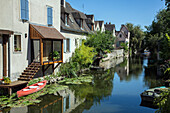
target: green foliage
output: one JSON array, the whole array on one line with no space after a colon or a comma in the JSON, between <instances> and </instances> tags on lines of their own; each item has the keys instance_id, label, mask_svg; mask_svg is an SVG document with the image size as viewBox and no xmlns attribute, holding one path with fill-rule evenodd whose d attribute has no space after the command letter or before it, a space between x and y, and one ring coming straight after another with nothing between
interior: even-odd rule
<instances>
[{"instance_id":1,"label":"green foliage","mask_svg":"<svg viewBox=\"0 0 170 113\"><path fill-rule=\"evenodd\" d=\"M159 49L159 53L160 52L162 53L159 55L163 56L161 58L164 60L168 59L169 56L170 58L170 53L168 51L170 47L167 45L169 45L168 42L169 44L168 37L169 37L167 33L170 33L170 11L165 9L162 10L157 13L156 17L150 26L146 27L147 31L146 32L146 37L145 41L146 41L145 47L146 47L152 52L150 53L154 53L154 54L158 52L157 50Z\"/></svg>"},{"instance_id":2,"label":"green foliage","mask_svg":"<svg viewBox=\"0 0 170 113\"><path fill-rule=\"evenodd\" d=\"M74 85L72 84L76 85L86 83L91 83L93 78L94 77L88 76L84 76L86 77L81 76L83 77L73 78L66 78L63 80L58 82L58 83L67 84L71 84Z\"/></svg>"},{"instance_id":3,"label":"green foliage","mask_svg":"<svg viewBox=\"0 0 170 113\"><path fill-rule=\"evenodd\" d=\"M50 55L49 59L52 60L58 60L60 57L60 55L58 51L53 51L55 52L51 52Z\"/></svg>"},{"instance_id":4,"label":"green foliage","mask_svg":"<svg viewBox=\"0 0 170 113\"><path fill-rule=\"evenodd\" d=\"M75 52L72 58L73 63L74 62L78 62L80 66L84 68L84 67L88 67L90 63L91 65L93 63L93 59L96 54L96 52L94 52L94 48L93 47L89 47L85 45L84 46L84 41L81 46L75 50Z\"/></svg>"},{"instance_id":5,"label":"green foliage","mask_svg":"<svg viewBox=\"0 0 170 113\"><path fill-rule=\"evenodd\" d=\"M61 85L55 84L51 85L46 85L43 89L39 91L34 93L27 96L22 97L18 98L16 98L16 93L13 93L12 96L9 97L5 96L0 96L0 106L4 108L5 107L22 107L32 105L38 103L42 102L40 101L42 100L38 100L38 98L44 95L49 94L54 94L59 91L67 88L69 87Z\"/></svg>"},{"instance_id":6,"label":"green foliage","mask_svg":"<svg viewBox=\"0 0 170 113\"><path fill-rule=\"evenodd\" d=\"M159 106L159 110L156 111L156 113L169 113L170 111L170 90L166 91L165 90L162 94L161 92L161 97L160 97L155 101L158 101L157 105Z\"/></svg>"},{"instance_id":7,"label":"green foliage","mask_svg":"<svg viewBox=\"0 0 170 113\"><path fill-rule=\"evenodd\" d=\"M83 41L82 44L79 48L76 49L74 54L73 54L72 58L70 58L69 62L65 63L61 65L59 75L61 76L65 76L69 78L76 77L77 77L77 74L76 73L82 69L85 68L89 67L89 65L93 63L93 59L96 54L96 52L94 52L94 48L86 46L86 44L85 46Z\"/></svg>"},{"instance_id":8,"label":"green foliage","mask_svg":"<svg viewBox=\"0 0 170 113\"><path fill-rule=\"evenodd\" d=\"M125 52L128 52L128 43L121 43L121 47L123 48Z\"/></svg>"},{"instance_id":9,"label":"green foliage","mask_svg":"<svg viewBox=\"0 0 170 113\"><path fill-rule=\"evenodd\" d=\"M168 34L167 33L165 38L164 36L160 49L161 47L161 55L160 53L161 57L162 58L165 60L168 60L170 57L170 38Z\"/></svg>"},{"instance_id":10,"label":"green foliage","mask_svg":"<svg viewBox=\"0 0 170 113\"><path fill-rule=\"evenodd\" d=\"M126 23L126 25L130 33L130 42L129 47L132 51L132 53L133 55L136 51L139 52L142 50L143 50L143 45L142 47L143 41L143 40L145 37L144 38L144 33L140 26L139 25L135 26L131 23Z\"/></svg>"},{"instance_id":11,"label":"green foliage","mask_svg":"<svg viewBox=\"0 0 170 113\"><path fill-rule=\"evenodd\" d=\"M110 50L110 51L114 49L113 44L114 46L115 37L113 37L112 33L108 31L104 32L101 33L100 31L95 34L89 34L87 40L86 45L87 45L94 48L99 54L100 52L104 53L104 51L109 50Z\"/></svg>"},{"instance_id":12,"label":"green foliage","mask_svg":"<svg viewBox=\"0 0 170 113\"><path fill-rule=\"evenodd\" d=\"M34 79L30 81L29 80L28 86L30 86L30 85L43 81L40 79Z\"/></svg>"}]
</instances>

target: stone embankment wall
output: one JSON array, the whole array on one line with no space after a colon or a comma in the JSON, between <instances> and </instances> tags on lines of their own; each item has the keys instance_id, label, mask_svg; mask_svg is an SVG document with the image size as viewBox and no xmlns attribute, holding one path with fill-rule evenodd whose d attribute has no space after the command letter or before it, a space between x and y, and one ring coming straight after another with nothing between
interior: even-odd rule
<instances>
[{"instance_id":1,"label":"stone embankment wall","mask_svg":"<svg viewBox=\"0 0 170 113\"><path fill-rule=\"evenodd\" d=\"M104 61L111 59L120 58L118 57L123 57L124 55L124 50L122 49L118 50L114 50L113 52L109 53L107 53L107 55L108 57L101 59Z\"/></svg>"}]
</instances>

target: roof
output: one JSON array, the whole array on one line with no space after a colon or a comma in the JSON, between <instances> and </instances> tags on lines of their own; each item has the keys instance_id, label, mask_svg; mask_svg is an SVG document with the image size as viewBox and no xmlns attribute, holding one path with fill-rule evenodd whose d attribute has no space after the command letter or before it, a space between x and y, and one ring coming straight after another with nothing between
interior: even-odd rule
<instances>
[{"instance_id":1,"label":"roof","mask_svg":"<svg viewBox=\"0 0 170 113\"><path fill-rule=\"evenodd\" d=\"M125 39L126 38L128 37L121 31L116 31L115 35L116 34L117 37L119 34L120 32L123 36L124 34Z\"/></svg>"},{"instance_id":2,"label":"roof","mask_svg":"<svg viewBox=\"0 0 170 113\"><path fill-rule=\"evenodd\" d=\"M88 19L85 14L77 10L72 8L70 4L67 2L66 3L65 9L69 11L69 16L68 25L65 25L65 24L64 20L65 21L62 17L62 14L61 17L61 29L62 31L66 31L80 33L87 33L85 34L90 33L92 32L87 25L86 21L87 22L88 22L89 25L90 21L86 19ZM77 19L81 19L85 20L83 22L83 29L81 29L76 20ZM62 6L61 9L62 11Z\"/></svg>"},{"instance_id":3,"label":"roof","mask_svg":"<svg viewBox=\"0 0 170 113\"><path fill-rule=\"evenodd\" d=\"M47 39L65 39L65 38L57 29L49 27L41 26L30 24L42 37L42 38Z\"/></svg>"},{"instance_id":4,"label":"roof","mask_svg":"<svg viewBox=\"0 0 170 113\"><path fill-rule=\"evenodd\" d=\"M95 25L97 25L98 22L99 24L100 30L102 28L102 24L104 24L104 21L95 21Z\"/></svg>"},{"instance_id":5,"label":"roof","mask_svg":"<svg viewBox=\"0 0 170 113\"><path fill-rule=\"evenodd\" d=\"M84 15L86 14L81 13L83 12L77 11L76 10L72 12L73 17L77 19L86 19L88 18Z\"/></svg>"},{"instance_id":6,"label":"roof","mask_svg":"<svg viewBox=\"0 0 170 113\"><path fill-rule=\"evenodd\" d=\"M86 13L86 17L91 19L92 21L94 19L94 15L93 14L91 15L87 15Z\"/></svg>"},{"instance_id":7,"label":"roof","mask_svg":"<svg viewBox=\"0 0 170 113\"><path fill-rule=\"evenodd\" d=\"M109 31L113 32L113 31L115 28L115 24L105 24L105 29Z\"/></svg>"}]
</instances>

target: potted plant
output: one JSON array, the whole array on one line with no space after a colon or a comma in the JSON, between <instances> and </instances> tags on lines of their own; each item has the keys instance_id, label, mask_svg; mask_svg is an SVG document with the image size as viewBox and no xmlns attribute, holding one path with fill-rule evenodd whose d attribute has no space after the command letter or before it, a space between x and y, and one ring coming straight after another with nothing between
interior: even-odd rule
<instances>
[{"instance_id":1,"label":"potted plant","mask_svg":"<svg viewBox=\"0 0 170 113\"><path fill-rule=\"evenodd\" d=\"M58 51L53 51L55 52L51 52L49 58L51 61L52 59L54 60L52 61L57 60L60 58L60 55ZM52 57L53 57L54 58L52 58Z\"/></svg>"},{"instance_id":2,"label":"potted plant","mask_svg":"<svg viewBox=\"0 0 170 113\"><path fill-rule=\"evenodd\" d=\"M7 85L11 83L11 81L9 77L3 77L3 82L1 83L7 84Z\"/></svg>"}]
</instances>

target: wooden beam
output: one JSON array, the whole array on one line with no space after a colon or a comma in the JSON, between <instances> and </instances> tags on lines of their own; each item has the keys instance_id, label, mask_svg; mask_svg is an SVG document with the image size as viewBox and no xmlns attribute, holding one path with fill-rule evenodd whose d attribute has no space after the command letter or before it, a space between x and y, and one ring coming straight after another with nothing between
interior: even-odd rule
<instances>
[{"instance_id":1,"label":"wooden beam","mask_svg":"<svg viewBox=\"0 0 170 113\"><path fill-rule=\"evenodd\" d=\"M7 76L7 43L9 36L10 35L3 35L3 76Z\"/></svg>"},{"instance_id":2,"label":"wooden beam","mask_svg":"<svg viewBox=\"0 0 170 113\"><path fill-rule=\"evenodd\" d=\"M43 64L43 42L41 38L40 40L40 62L42 66Z\"/></svg>"},{"instance_id":3,"label":"wooden beam","mask_svg":"<svg viewBox=\"0 0 170 113\"><path fill-rule=\"evenodd\" d=\"M54 68L54 71L60 64L59 62Z\"/></svg>"},{"instance_id":4,"label":"wooden beam","mask_svg":"<svg viewBox=\"0 0 170 113\"><path fill-rule=\"evenodd\" d=\"M61 60L59 61L54 61L48 62L44 62L43 65L45 65L57 63L62 63L64 61Z\"/></svg>"}]
</instances>

